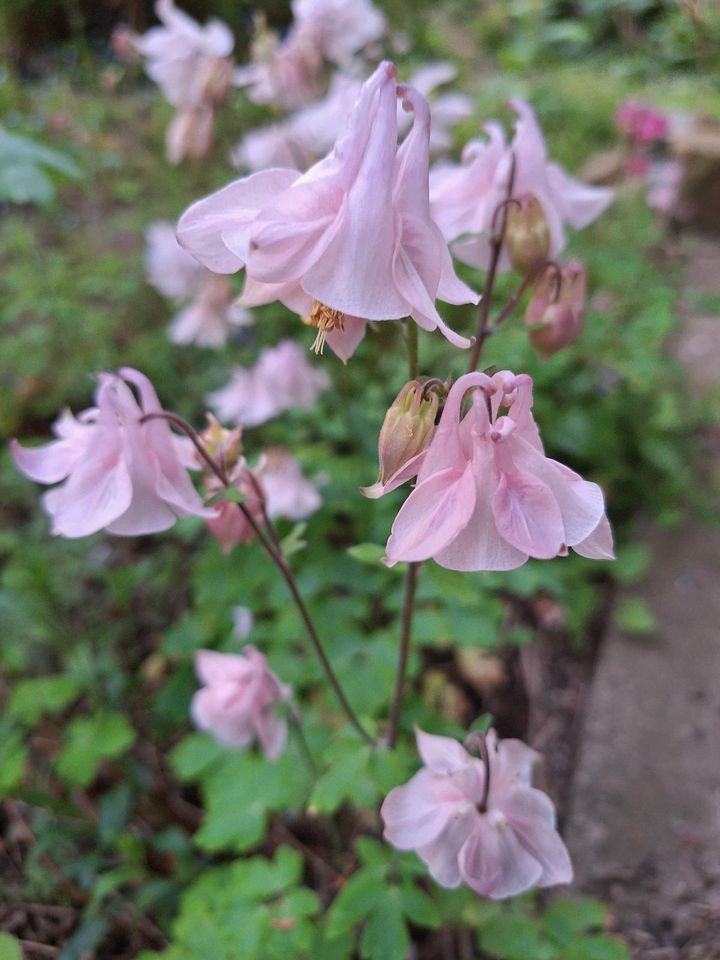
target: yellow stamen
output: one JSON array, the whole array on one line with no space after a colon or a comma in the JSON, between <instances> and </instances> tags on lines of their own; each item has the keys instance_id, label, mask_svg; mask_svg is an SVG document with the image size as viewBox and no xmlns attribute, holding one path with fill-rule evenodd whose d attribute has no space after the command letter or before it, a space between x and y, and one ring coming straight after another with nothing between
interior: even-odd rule
<instances>
[{"instance_id":1,"label":"yellow stamen","mask_svg":"<svg viewBox=\"0 0 720 960\"><path fill-rule=\"evenodd\" d=\"M303 323L318 328L318 333L313 343L312 348L316 354L322 354L328 333L336 329L342 331L344 330L345 313L330 307L314 299L309 316L302 317Z\"/></svg>"}]
</instances>

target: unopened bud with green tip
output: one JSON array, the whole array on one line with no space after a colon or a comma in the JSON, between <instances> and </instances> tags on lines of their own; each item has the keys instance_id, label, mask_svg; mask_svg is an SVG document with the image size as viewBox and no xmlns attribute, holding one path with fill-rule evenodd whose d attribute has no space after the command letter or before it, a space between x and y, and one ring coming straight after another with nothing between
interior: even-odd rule
<instances>
[{"instance_id":1,"label":"unopened bud with green tip","mask_svg":"<svg viewBox=\"0 0 720 960\"><path fill-rule=\"evenodd\" d=\"M208 426L200 435L200 439L205 449L212 458L226 471L232 470L239 461L242 453L242 428L238 427L231 430L224 428L211 413L207 413Z\"/></svg>"},{"instance_id":2,"label":"unopened bud with green tip","mask_svg":"<svg viewBox=\"0 0 720 960\"><path fill-rule=\"evenodd\" d=\"M434 431L439 402L439 396L435 390L426 390L423 384L415 379L405 384L388 410L381 429L378 443L379 463L379 476L377 482L369 487L361 487L361 493L368 498L375 499L396 488L417 473Z\"/></svg>"},{"instance_id":3,"label":"unopened bud with green tip","mask_svg":"<svg viewBox=\"0 0 720 960\"><path fill-rule=\"evenodd\" d=\"M505 243L513 268L522 274L526 274L535 267L549 255L551 241L549 225L539 201L533 194L526 194L508 203L506 217Z\"/></svg>"}]
</instances>

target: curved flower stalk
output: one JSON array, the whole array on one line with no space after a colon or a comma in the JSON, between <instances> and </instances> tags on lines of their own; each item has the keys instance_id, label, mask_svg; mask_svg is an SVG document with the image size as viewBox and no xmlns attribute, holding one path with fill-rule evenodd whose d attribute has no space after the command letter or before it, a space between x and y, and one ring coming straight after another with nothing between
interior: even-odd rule
<instances>
[{"instance_id":1,"label":"curved flower stalk","mask_svg":"<svg viewBox=\"0 0 720 960\"><path fill-rule=\"evenodd\" d=\"M513 141L506 147L503 131L496 123L485 126L490 138L489 142L473 141L466 146L461 166L445 165L434 171L431 183L432 212L457 258L474 267L487 269L490 258L490 235L495 211L505 199L514 161L513 197L531 197L537 201L546 220L549 237L549 256L554 259L566 246L565 224L581 230L602 214L612 200L612 191L606 188L588 186L570 176L563 168L549 160L545 142L532 107L521 99L512 99L510 105L518 115ZM506 250L502 252L497 267L506 271L512 265Z\"/></svg>"},{"instance_id":2,"label":"curved flower stalk","mask_svg":"<svg viewBox=\"0 0 720 960\"><path fill-rule=\"evenodd\" d=\"M258 425L276 417L288 409L311 406L329 386L330 382L326 373L311 365L301 347L293 341L285 340L275 346L262 351L256 364L250 368L236 368L229 383L224 387L208 396L208 402L221 421L233 421L249 427Z\"/></svg>"},{"instance_id":3,"label":"curved flower stalk","mask_svg":"<svg viewBox=\"0 0 720 960\"><path fill-rule=\"evenodd\" d=\"M122 367L116 374L101 373L95 396L96 406L82 412L77 419L66 412L55 425L57 440L39 448L22 448L15 439L11 443L11 452L17 468L29 478L45 484L60 484L44 495L44 505L52 520L53 533L70 538L84 537L103 529L112 534L128 536L158 532L172 527L178 517L190 515L212 518L216 511L205 508L188 475L189 460L184 440L173 435L167 423L157 419L142 423L142 417L163 412L150 380L136 370ZM130 387L137 390L139 401Z\"/></svg>"},{"instance_id":4,"label":"curved flower stalk","mask_svg":"<svg viewBox=\"0 0 720 960\"><path fill-rule=\"evenodd\" d=\"M232 748L244 748L257 741L267 758L274 761L282 754L287 742L287 722L279 713L279 707L290 699L292 691L290 686L281 682L270 669L265 656L252 645L246 645L240 654L225 654L209 650L199 650L195 655L195 667L198 678L203 686L193 697L191 711L194 722L199 729L208 731L220 742Z\"/></svg>"},{"instance_id":5,"label":"curved flower stalk","mask_svg":"<svg viewBox=\"0 0 720 960\"><path fill-rule=\"evenodd\" d=\"M235 303L235 295L228 277L211 273L177 243L173 225L159 221L150 225L146 232L145 262L147 281L163 296L178 302L190 301L174 318L168 333L171 342L184 345L193 343L201 347L218 348L224 345L232 328L246 326L253 322L252 314Z\"/></svg>"},{"instance_id":6,"label":"curved flower stalk","mask_svg":"<svg viewBox=\"0 0 720 960\"><path fill-rule=\"evenodd\" d=\"M173 0L157 0L155 11L162 24L134 40L135 49L146 59L146 72L157 83L166 99L178 111L165 137L167 157L175 165L185 157L198 158L206 156L212 144L214 107L225 99L231 87L233 68L231 57L234 45L233 34L224 23L212 19L204 28L173 4Z\"/></svg>"},{"instance_id":7,"label":"curved flower stalk","mask_svg":"<svg viewBox=\"0 0 720 960\"><path fill-rule=\"evenodd\" d=\"M456 303L477 302L477 295L456 277L446 243L431 216L428 195L428 151L430 120L427 102L416 90L395 84L395 65L383 63L363 86L344 131L330 154L302 175L290 170L270 170L244 178L190 207L178 222L178 240L209 269L226 274L246 267L247 281L241 302L248 305L277 299L311 317L322 334L344 329L345 317L363 320L388 320L410 316L425 330L439 330L456 346L469 346L469 341L450 330L437 312L435 299ZM397 143L396 97L415 115L412 130L398 150Z\"/></svg>"},{"instance_id":8,"label":"curved flower stalk","mask_svg":"<svg viewBox=\"0 0 720 960\"><path fill-rule=\"evenodd\" d=\"M406 784L391 791L381 807L385 838L400 850L414 850L427 865L433 878L442 886L454 889L464 882L479 895L499 900L515 896L534 887L546 887L572 882L573 871L567 850L556 829L555 809L548 796L531 786L531 772L538 755L519 740L498 741L492 729L484 740L482 760L470 755L457 740L416 731L417 747L425 766Z\"/></svg>"},{"instance_id":9,"label":"curved flower stalk","mask_svg":"<svg viewBox=\"0 0 720 960\"><path fill-rule=\"evenodd\" d=\"M545 456L532 411L532 378L502 370L491 378L479 372L462 376L450 391L440 420L418 473L418 483L396 517L386 549L388 565L403 561L415 562L432 558L443 567L465 571L514 569L533 557L544 560L567 554L568 548L593 559L612 559L612 540L600 487L585 480L565 466ZM463 402L468 394L472 397L469 411L462 415Z\"/></svg>"}]
</instances>

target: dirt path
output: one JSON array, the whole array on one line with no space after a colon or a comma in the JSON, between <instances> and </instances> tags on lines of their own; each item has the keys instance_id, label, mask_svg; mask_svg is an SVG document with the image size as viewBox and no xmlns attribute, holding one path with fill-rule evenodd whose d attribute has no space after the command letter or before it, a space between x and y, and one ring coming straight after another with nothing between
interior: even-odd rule
<instances>
[{"instance_id":1,"label":"dirt path","mask_svg":"<svg viewBox=\"0 0 720 960\"><path fill-rule=\"evenodd\" d=\"M658 623L652 636L639 638L612 629L601 651L587 709L566 832L576 866L579 888L605 896L613 905L617 929L626 936L638 960L720 960L720 531L692 522L672 531L646 527L642 535L655 557L643 583L632 591L646 599ZM687 312L675 347L678 357L686 364L696 389L705 389L720 378L720 317ZM720 296L720 244L696 240L688 245L688 288L698 294ZM705 464L710 475L720 473L720 451L711 449Z\"/></svg>"}]
</instances>

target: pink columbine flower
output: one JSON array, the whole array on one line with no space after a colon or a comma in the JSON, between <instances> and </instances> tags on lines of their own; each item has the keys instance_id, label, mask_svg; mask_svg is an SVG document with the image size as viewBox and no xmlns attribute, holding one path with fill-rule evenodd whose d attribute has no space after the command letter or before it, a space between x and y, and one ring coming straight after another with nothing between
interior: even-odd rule
<instances>
[{"instance_id":1,"label":"pink columbine flower","mask_svg":"<svg viewBox=\"0 0 720 960\"><path fill-rule=\"evenodd\" d=\"M479 895L498 900L515 896L534 887L546 887L572 882L573 872L568 852L557 831L554 806L548 796L531 786L531 769L538 755L519 740L504 740L498 744L494 730L487 735L488 766L467 752L457 740L416 731L417 747L425 766L406 784L390 791L381 808L385 838L400 850L414 850L427 865L433 878L442 886L453 889L464 882ZM485 782L489 769L489 787Z\"/></svg>"},{"instance_id":2,"label":"pink columbine flower","mask_svg":"<svg viewBox=\"0 0 720 960\"><path fill-rule=\"evenodd\" d=\"M305 351L293 341L284 340L274 347L263 350L256 364L250 368L236 368L229 384L207 397L209 404L217 413L218 418L223 421L234 421L247 426L254 426L278 416L286 410L311 406L328 387L330 382L326 373L308 362Z\"/></svg>"},{"instance_id":3,"label":"pink columbine flower","mask_svg":"<svg viewBox=\"0 0 720 960\"><path fill-rule=\"evenodd\" d=\"M263 453L258 470L265 495L268 516L272 518L281 517L296 521L308 517L320 507L322 501L317 488L304 477L299 461L286 450L279 447L267 448Z\"/></svg>"},{"instance_id":4,"label":"pink columbine flower","mask_svg":"<svg viewBox=\"0 0 720 960\"><path fill-rule=\"evenodd\" d=\"M166 151L169 161L176 164L185 157L200 158L208 153L212 143L214 107L226 97L231 87L233 67L230 57L235 43L232 33L224 23L213 19L204 28L173 4L173 0L157 0L155 11L163 26L152 28L134 41L136 49L146 60L146 72L159 86L168 102L178 110L167 132Z\"/></svg>"},{"instance_id":5,"label":"pink columbine flower","mask_svg":"<svg viewBox=\"0 0 720 960\"><path fill-rule=\"evenodd\" d=\"M515 164L513 196L532 196L537 200L547 221L550 238L549 256L554 258L566 247L565 224L580 230L595 220L609 206L613 195L609 189L585 185L568 174L558 165L549 161L545 142L533 110L524 100L514 99L509 102L518 115L513 142L506 148L502 131L497 125L488 125L489 143L473 142L466 147L461 167L447 166L439 168L433 177L431 194L432 212L458 259L474 267L487 268L489 256L489 236L496 210L506 197L513 156ZM499 262L499 269L510 269L510 260L505 251Z\"/></svg>"},{"instance_id":6,"label":"pink columbine flower","mask_svg":"<svg viewBox=\"0 0 720 960\"><path fill-rule=\"evenodd\" d=\"M229 747L244 748L256 740L269 760L276 760L283 751L287 741L287 721L279 715L279 707L290 699L291 688L280 681L270 669L264 655L251 645L246 645L240 654L224 654L209 650L199 650L195 656L195 668L202 687L193 697L191 711L194 722L198 728L209 732L219 741Z\"/></svg>"},{"instance_id":7,"label":"pink columbine flower","mask_svg":"<svg viewBox=\"0 0 720 960\"><path fill-rule=\"evenodd\" d=\"M265 27L264 20L258 19L258 28L252 44L250 63L234 72L234 84L244 89L246 95L252 102L284 110L293 110L312 100L319 93L323 67L323 58L315 31L295 23L283 40Z\"/></svg>"},{"instance_id":8,"label":"pink columbine flower","mask_svg":"<svg viewBox=\"0 0 720 960\"><path fill-rule=\"evenodd\" d=\"M237 305L232 285L227 277L211 273L177 243L174 228L171 224L158 221L149 226L146 232L145 264L147 280L162 296L179 302L190 301L175 317L169 330L170 341L179 344L195 344L201 347L218 348L226 343L231 328L252 324L252 314Z\"/></svg>"},{"instance_id":9,"label":"pink columbine flower","mask_svg":"<svg viewBox=\"0 0 720 960\"><path fill-rule=\"evenodd\" d=\"M386 28L386 21L380 10L372 4L371 0L293 0L291 6L295 22L295 29L306 30L314 35L316 44L325 59L341 66L349 66L357 53L370 44L381 38Z\"/></svg>"},{"instance_id":10,"label":"pink columbine flower","mask_svg":"<svg viewBox=\"0 0 720 960\"><path fill-rule=\"evenodd\" d=\"M321 334L344 328L344 317L372 320L398 319L409 315L425 330L439 329L454 345L467 346L469 342L449 329L436 310L435 299L453 303L477 302L477 296L454 273L448 248L430 214L428 195L428 147L431 121L427 102L415 89L395 84L396 67L384 62L364 84L344 130L331 153L301 176L291 170L270 170L243 178L189 208L178 223L178 240L211 270L226 274L246 267L247 281L242 301L247 305L278 299L303 313L308 310L300 295L315 301L310 312ZM396 97L414 114L413 128L397 150Z\"/></svg>"},{"instance_id":11,"label":"pink columbine flower","mask_svg":"<svg viewBox=\"0 0 720 960\"><path fill-rule=\"evenodd\" d=\"M228 554L236 545L251 543L256 534L255 526L262 526L264 521L263 509L265 502L265 493L259 477L259 470L250 470L244 458L241 458L229 474L229 483L243 495L243 509L235 502L228 500L221 500L216 506L216 515L207 519L206 524L210 533L219 543L224 554ZM211 476L205 480L206 492L208 499L221 492L223 487L218 478Z\"/></svg>"},{"instance_id":12,"label":"pink columbine flower","mask_svg":"<svg viewBox=\"0 0 720 960\"><path fill-rule=\"evenodd\" d=\"M482 373L465 374L450 389L440 421L418 471L417 484L396 517L386 549L388 564L432 558L441 566L460 571L505 570L521 566L531 557L546 559L566 554L569 546L581 555L596 559L612 559L612 540L600 487L587 481L563 465L545 456L532 411L532 379L528 376L501 371L490 377ZM463 417L463 402L470 396L471 407Z\"/></svg>"},{"instance_id":13,"label":"pink columbine flower","mask_svg":"<svg viewBox=\"0 0 720 960\"><path fill-rule=\"evenodd\" d=\"M11 443L11 452L17 467L29 478L45 484L60 484L44 495L44 506L52 519L53 533L70 538L83 537L104 529L109 533L128 536L158 532L170 528L178 517L190 515L212 517L215 511L205 508L187 473L189 464L186 445L171 432L167 422L160 419L141 423L143 415L162 411L157 396L149 380L135 369L123 368L116 374L101 373L95 397L96 407L83 411L76 420L67 413L54 425L58 440L37 448L23 448L14 439ZM131 386L137 390L139 402L132 390Z\"/></svg>"}]
</instances>

